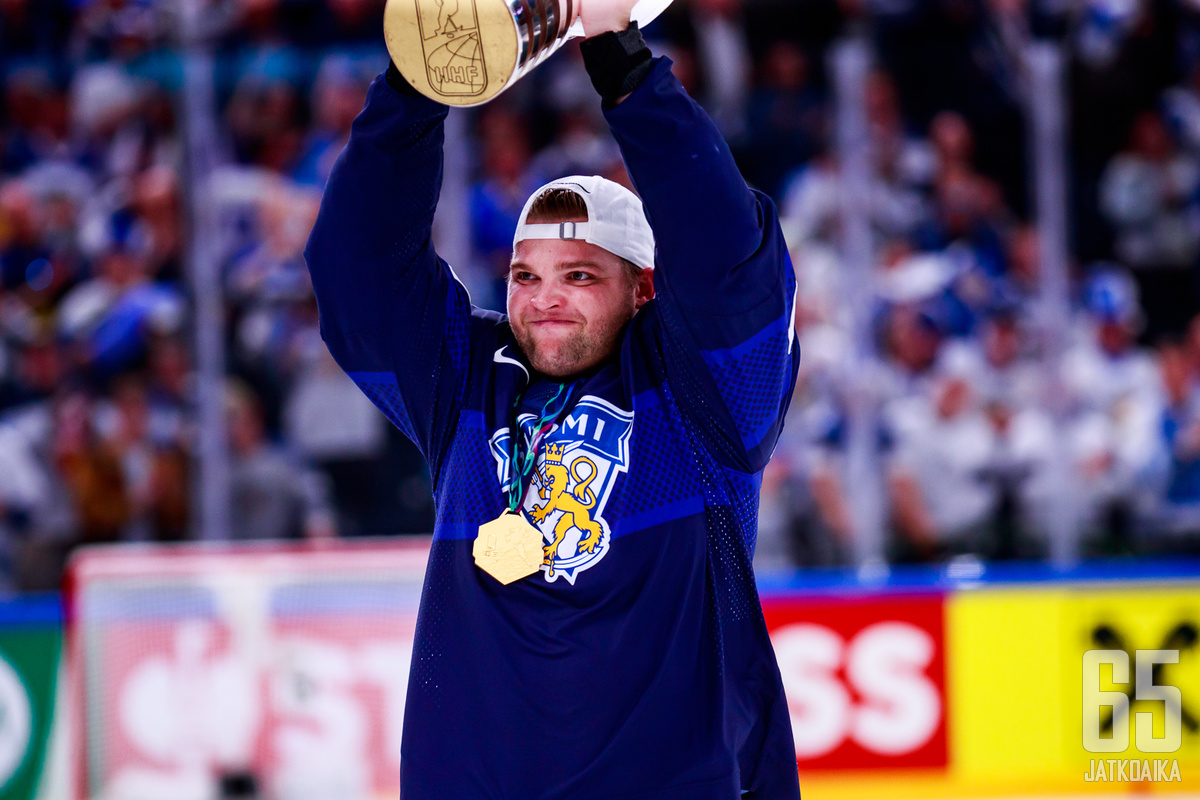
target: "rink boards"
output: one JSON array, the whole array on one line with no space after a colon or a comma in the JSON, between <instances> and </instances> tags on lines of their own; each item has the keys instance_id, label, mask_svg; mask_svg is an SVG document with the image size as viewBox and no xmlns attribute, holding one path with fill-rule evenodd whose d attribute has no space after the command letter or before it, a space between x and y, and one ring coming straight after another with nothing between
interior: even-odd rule
<instances>
[{"instance_id":1,"label":"rink boards","mask_svg":"<svg viewBox=\"0 0 1200 800\"><path fill-rule=\"evenodd\" d=\"M181 798L206 796L215 773L252 772L274 798L300 800L331 791L348 800L396 796L400 721L426 542L321 548L144 548L91 550L75 562L68 606L68 690L56 692L49 665L58 660L62 626L49 598L10 601L0 615L0 668L18 677L0 699L0 798ZM788 696L804 795L813 798L1027 797L1199 791L1200 782L1200 658L1200 564L1178 561L1069 570L963 567L872 574L818 573L760 577L762 601ZM1085 715L1096 691L1128 693L1128 746L1121 752L1096 754L1084 748ZM1176 687L1180 703L1137 697L1134 684L1139 650L1178 650L1178 662L1150 669L1150 683ZM1084 652L1094 649L1128 651L1129 684L1116 684L1106 666L1085 699ZM1154 753L1166 740L1170 713L1181 718L1178 748ZM1092 714L1109 737L1124 724L1105 707Z\"/></svg>"}]
</instances>

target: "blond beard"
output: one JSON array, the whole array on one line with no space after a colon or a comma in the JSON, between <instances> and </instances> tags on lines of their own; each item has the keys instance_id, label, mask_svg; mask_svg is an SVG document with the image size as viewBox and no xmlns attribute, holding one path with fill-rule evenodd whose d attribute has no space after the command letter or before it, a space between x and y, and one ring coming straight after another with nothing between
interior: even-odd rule
<instances>
[{"instance_id":1,"label":"blond beard","mask_svg":"<svg viewBox=\"0 0 1200 800\"><path fill-rule=\"evenodd\" d=\"M619 345L622 329L632 318L637 309L630 309L629 314L614 317L602 327L590 333L585 328L563 341L555 353L551 354L541 349L527 328L513 324L511 328L518 345L535 370L550 377L564 377L584 372L612 356Z\"/></svg>"}]
</instances>

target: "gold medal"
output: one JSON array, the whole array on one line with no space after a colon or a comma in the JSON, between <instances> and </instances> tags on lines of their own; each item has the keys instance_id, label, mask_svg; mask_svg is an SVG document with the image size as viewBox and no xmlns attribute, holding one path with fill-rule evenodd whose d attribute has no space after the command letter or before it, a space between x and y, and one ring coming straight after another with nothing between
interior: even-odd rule
<instances>
[{"instance_id":1,"label":"gold medal","mask_svg":"<svg viewBox=\"0 0 1200 800\"><path fill-rule=\"evenodd\" d=\"M538 422L534 425L525 454L521 453L524 434L517 420L522 393L518 392L513 404L513 413L510 456L513 474L509 483L501 487L508 497L509 508L496 519L479 527L473 547L473 555L477 566L505 585L536 573L546 560L543 535L519 512L536 464L536 457L545 435L553 428L556 419L566 413L573 389L562 384L544 404ZM551 410L561 397L562 401L557 410Z\"/></svg>"},{"instance_id":2,"label":"gold medal","mask_svg":"<svg viewBox=\"0 0 1200 800\"><path fill-rule=\"evenodd\" d=\"M479 527L473 548L473 554L476 565L504 585L514 582L537 572L543 561L543 536L518 512L505 511L500 517Z\"/></svg>"}]
</instances>

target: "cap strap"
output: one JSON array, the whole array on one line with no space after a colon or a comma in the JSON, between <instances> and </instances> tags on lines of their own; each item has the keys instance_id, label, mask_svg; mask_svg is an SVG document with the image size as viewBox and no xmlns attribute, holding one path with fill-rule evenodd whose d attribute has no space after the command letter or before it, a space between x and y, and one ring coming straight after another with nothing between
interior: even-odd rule
<instances>
[{"instance_id":1,"label":"cap strap","mask_svg":"<svg viewBox=\"0 0 1200 800\"><path fill-rule=\"evenodd\" d=\"M587 240L590 227L588 222L561 222L559 223L527 224L522 226L518 233L518 240L537 239Z\"/></svg>"}]
</instances>

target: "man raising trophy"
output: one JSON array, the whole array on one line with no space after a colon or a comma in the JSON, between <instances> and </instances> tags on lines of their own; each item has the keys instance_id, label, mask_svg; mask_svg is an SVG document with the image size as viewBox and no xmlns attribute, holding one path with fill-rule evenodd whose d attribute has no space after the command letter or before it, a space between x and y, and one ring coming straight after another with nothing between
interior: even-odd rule
<instances>
[{"instance_id":1,"label":"man raising trophy","mask_svg":"<svg viewBox=\"0 0 1200 800\"><path fill-rule=\"evenodd\" d=\"M760 478L782 428L800 359L793 332L796 285L772 201L748 188L715 126L672 76L670 59L652 56L639 31L640 4L627 0L400 0L390 0L386 25L393 64L375 81L330 179L306 252L319 305L322 336L344 370L423 452L432 471L437 517L417 623L404 722L400 786L403 800L787 800L800 798L789 712L751 571ZM474 308L466 291L432 246L431 227L440 187L445 104L474 105L512 83L571 30L583 31L582 56L639 196L595 175L565 177L539 189L527 202L515 233L505 316ZM520 31L508 66L488 43Z\"/></svg>"}]
</instances>

